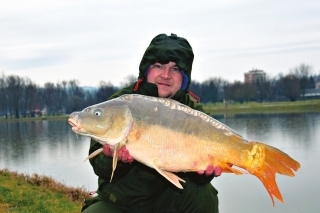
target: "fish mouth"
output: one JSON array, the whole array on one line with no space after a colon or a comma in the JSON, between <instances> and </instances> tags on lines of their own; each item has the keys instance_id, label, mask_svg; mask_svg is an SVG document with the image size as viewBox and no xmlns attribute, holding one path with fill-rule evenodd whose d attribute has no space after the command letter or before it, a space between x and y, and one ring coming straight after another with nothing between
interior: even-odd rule
<instances>
[{"instance_id":1,"label":"fish mouth","mask_svg":"<svg viewBox=\"0 0 320 213\"><path fill-rule=\"evenodd\" d=\"M73 131L75 132L79 132L79 131L81 127L78 121L79 120L72 119L74 118L70 118L69 117L68 122L71 126Z\"/></svg>"},{"instance_id":2,"label":"fish mouth","mask_svg":"<svg viewBox=\"0 0 320 213\"><path fill-rule=\"evenodd\" d=\"M78 122L75 120L71 118L70 119L69 117L68 122L72 127L76 127Z\"/></svg>"}]
</instances>

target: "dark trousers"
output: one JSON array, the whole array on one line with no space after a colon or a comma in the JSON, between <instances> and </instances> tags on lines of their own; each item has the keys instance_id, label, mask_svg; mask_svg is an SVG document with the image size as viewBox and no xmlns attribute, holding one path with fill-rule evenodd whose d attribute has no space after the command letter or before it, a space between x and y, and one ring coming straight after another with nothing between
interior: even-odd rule
<instances>
[{"instance_id":1,"label":"dark trousers","mask_svg":"<svg viewBox=\"0 0 320 213\"><path fill-rule=\"evenodd\" d=\"M160 194L152 200L149 205L145 206L122 206L113 203L109 201L105 201L98 196L87 201L85 207L84 205L82 213L108 213L106 212L115 213L183 213L218 213L218 203L217 191L210 183L202 185L197 185L190 181L191 180L186 180L188 184L184 184L184 189L179 189L172 185L166 189Z\"/></svg>"}]
</instances>

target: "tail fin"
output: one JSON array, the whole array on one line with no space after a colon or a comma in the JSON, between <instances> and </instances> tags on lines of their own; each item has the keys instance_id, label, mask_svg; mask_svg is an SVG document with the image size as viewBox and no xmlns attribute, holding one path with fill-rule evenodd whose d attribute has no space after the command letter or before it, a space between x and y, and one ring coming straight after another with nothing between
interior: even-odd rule
<instances>
[{"instance_id":1,"label":"tail fin","mask_svg":"<svg viewBox=\"0 0 320 213\"><path fill-rule=\"evenodd\" d=\"M300 168L300 164L295 160L285 153L278 149L274 147L264 144L262 144L265 152L265 156L264 161L261 166L256 167L247 169L249 172L256 176L260 179L267 190L272 200L273 207L274 205L274 201L273 196L280 200L283 204L283 199L275 180L276 173L289 176L294 176L294 171L296 171ZM261 144L257 142L255 143Z\"/></svg>"}]
</instances>

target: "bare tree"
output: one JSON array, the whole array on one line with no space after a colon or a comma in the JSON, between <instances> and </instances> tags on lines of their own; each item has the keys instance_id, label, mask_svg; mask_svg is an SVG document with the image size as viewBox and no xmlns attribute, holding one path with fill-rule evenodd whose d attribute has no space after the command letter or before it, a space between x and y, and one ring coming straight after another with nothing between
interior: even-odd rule
<instances>
[{"instance_id":1,"label":"bare tree","mask_svg":"<svg viewBox=\"0 0 320 213\"><path fill-rule=\"evenodd\" d=\"M107 83L104 81L100 81L97 93L96 94L96 98L97 102L103 102L107 100L112 94L116 92L117 88L112 85L113 84L109 82Z\"/></svg>"},{"instance_id":2,"label":"bare tree","mask_svg":"<svg viewBox=\"0 0 320 213\"><path fill-rule=\"evenodd\" d=\"M189 90L191 91L200 97L202 103L203 102L212 102L214 103L218 101L223 100L225 95L224 93L225 87L229 84L228 81L224 80L221 78L210 78L202 83L195 81L191 82Z\"/></svg>"},{"instance_id":3,"label":"bare tree","mask_svg":"<svg viewBox=\"0 0 320 213\"><path fill-rule=\"evenodd\" d=\"M202 89L201 86L202 86L201 83L200 83L196 81L192 81L189 87L189 90L193 93L198 96L200 96L200 100L202 99L201 94Z\"/></svg>"},{"instance_id":4,"label":"bare tree","mask_svg":"<svg viewBox=\"0 0 320 213\"><path fill-rule=\"evenodd\" d=\"M29 111L31 117L34 117L35 115L36 98L37 94L37 87L29 78L25 78L25 85L23 89L22 99L23 103L22 112L23 110L23 116L26 117L27 115L27 111Z\"/></svg>"},{"instance_id":5,"label":"bare tree","mask_svg":"<svg viewBox=\"0 0 320 213\"><path fill-rule=\"evenodd\" d=\"M311 74L313 70L312 66L308 65L304 63L303 63L298 66L292 69L290 69L290 74L292 74L299 78L305 77L309 77Z\"/></svg>"},{"instance_id":6,"label":"bare tree","mask_svg":"<svg viewBox=\"0 0 320 213\"><path fill-rule=\"evenodd\" d=\"M21 96L23 89L24 84L24 80L20 77L15 75L9 75L11 76L7 76L6 81L7 86L8 100L10 115L14 114L16 119L20 117L19 107L20 107L21 100Z\"/></svg>"},{"instance_id":7,"label":"bare tree","mask_svg":"<svg viewBox=\"0 0 320 213\"><path fill-rule=\"evenodd\" d=\"M57 109L59 114L60 114L65 111L66 107L67 97L67 82L65 81L62 82L58 82L56 85L56 104L57 102L56 109Z\"/></svg>"},{"instance_id":8,"label":"bare tree","mask_svg":"<svg viewBox=\"0 0 320 213\"><path fill-rule=\"evenodd\" d=\"M7 86L6 77L3 73L0 79L0 95L1 99L0 104L0 111L2 111L2 114L3 112L5 118L7 119L8 115L8 99Z\"/></svg>"},{"instance_id":9,"label":"bare tree","mask_svg":"<svg viewBox=\"0 0 320 213\"><path fill-rule=\"evenodd\" d=\"M231 100L241 102L239 103L243 103L244 99L243 88L243 83L239 81L236 81L232 84L228 85L227 89L226 87L225 90L225 96L227 100Z\"/></svg>"},{"instance_id":10,"label":"bare tree","mask_svg":"<svg viewBox=\"0 0 320 213\"><path fill-rule=\"evenodd\" d=\"M258 94L258 96L260 95L257 93L257 89L256 84L250 83L244 83L242 87L243 95L243 100L248 102L254 100Z\"/></svg>"},{"instance_id":11,"label":"bare tree","mask_svg":"<svg viewBox=\"0 0 320 213\"><path fill-rule=\"evenodd\" d=\"M225 99L224 92L225 88L229 85L229 82L226 80L219 77L220 78L214 78L214 82L215 81L218 88L218 99L216 100L223 100Z\"/></svg>"},{"instance_id":12,"label":"bare tree","mask_svg":"<svg viewBox=\"0 0 320 213\"><path fill-rule=\"evenodd\" d=\"M70 80L68 83L68 90L67 94L68 96L66 106L66 111L69 113L78 110L83 109L84 107L85 94L83 89L79 86L80 82L77 80Z\"/></svg>"},{"instance_id":13,"label":"bare tree","mask_svg":"<svg viewBox=\"0 0 320 213\"><path fill-rule=\"evenodd\" d=\"M47 112L48 115L56 113L55 112L55 103L56 89L54 83L48 82L44 84L43 97L44 102Z\"/></svg>"},{"instance_id":14,"label":"bare tree","mask_svg":"<svg viewBox=\"0 0 320 213\"><path fill-rule=\"evenodd\" d=\"M203 82L201 87L202 89L200 96L202 101L205 103L209 102L213 102L213 103L217 102L218 98L219 87L218 86L219 83L218 83L217 79L211 78Z\"/></svg>"},{"instance_id":15,"label":"bare tree","mask_svg":"<svg viewBox=\"0 0 320 213\"><path fill-rule=\"evenodd\" d=\"M303 63L298 66L290 70L290 74L293 75L294 75L299 78L299 82L301 94L304 96L305 95L305 91L308 87L311 74L313 70L312 66L308 65L304 63Z\"/></svg>"},{"instance_id":16,"label":"bare tree","mask_svg":"<svg viewBox=\"0 0 320 213\"><path fill-rule=\"evenodd\" d=\"M126 87L132 84L137 81L137 77L135 75L131 74L132 75L129 75L124 78L124 82L122 82L120 83L120 87Z\"/></svg>"},{"instance_id":17,"label":"bare tree","mask_svg":"<svg viewBox=\"0 0 320 213\"><path fill-rule=\"evenodd\" d=\"M296 101L300 94L300 90L299 79L298 77L292 74L288 74L288 75L281 79L280 83L282 88L281 88L285 97L289 99L291 101Z\"/></svg>"},{"instance_id":18,"label":"bare tree","mask_svg":"<svg viewBox=\"0 0 320 213\"><path fill-rule=\"evenodd\" d=\"M267 100L271 101L274 97L276 93L276 82L277 82L275 78L271 78L273 79L268 79L266 82L262 83L262 91L261 91L263 94L263 98L264 96Z\"/></svg>"}]
</instances>

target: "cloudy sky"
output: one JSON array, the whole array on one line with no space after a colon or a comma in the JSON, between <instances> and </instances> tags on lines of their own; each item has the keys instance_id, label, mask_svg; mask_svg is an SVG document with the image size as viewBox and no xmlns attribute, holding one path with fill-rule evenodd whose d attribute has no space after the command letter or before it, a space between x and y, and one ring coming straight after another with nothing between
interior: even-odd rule
<instances>
[{"instance_id":1,"label":"cloudy sky","mask_svg":"<svg viewBox=\"0 0 320 213\"><path fill-rule=\"evenodd\" d=\"M55 83L59 81L75 79L79 80L82 86L97 86L101 80L118 85L130 74L137 75L139 63L144 52L153 37L161 33L174 33L187 39L193 47L195 58L193 69L193 79L201 82L211 77L220 77L231 82L235 80L243 81L244 72L254 69L262 69L271 77L287 72L302 63L312 66L314 73L320 73L320 0L187 0L183 1L169 0L154 1L148 0L70 0L66 1L20 0L14 0L10 1L0 0L0 74L28 77L40 86L49 81Z\"/></svg>"}]
</instances>

